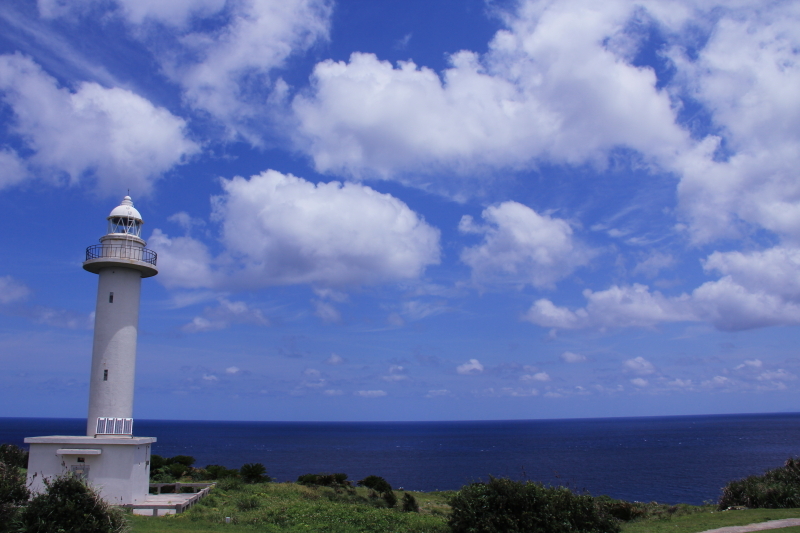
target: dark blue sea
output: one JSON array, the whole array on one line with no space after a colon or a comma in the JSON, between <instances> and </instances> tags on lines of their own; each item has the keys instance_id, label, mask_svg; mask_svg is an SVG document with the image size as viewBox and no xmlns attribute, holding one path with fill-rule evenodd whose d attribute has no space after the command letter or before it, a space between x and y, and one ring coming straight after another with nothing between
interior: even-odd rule
<instances>
[{"instance_id":1,"label":"dark blue sea","mask_svg":"<svg viewBox=\"0 0 800 533\"><path fill-rule=\"evenodd\" d=\"M270 476L281 481L294 481L301 473L344 472L354 481L372 474L384 477L393 487L411 490L455 490L468 483L500 476L566 485L575 490L629 500L698 504L719 498L720 490L728 481L781 466L788 457L800 455L800 414L760 414L664 417L512 421L405 422L243 422L136 420L135 435L158 437L152 452L163 456L194 455L197 466L220 464L232 469L251 462L264 463ZM23 444L23 437L49 435L80 435L85 429L85 419L0 418L0 443Z\"/></svg>"}]
</instances>

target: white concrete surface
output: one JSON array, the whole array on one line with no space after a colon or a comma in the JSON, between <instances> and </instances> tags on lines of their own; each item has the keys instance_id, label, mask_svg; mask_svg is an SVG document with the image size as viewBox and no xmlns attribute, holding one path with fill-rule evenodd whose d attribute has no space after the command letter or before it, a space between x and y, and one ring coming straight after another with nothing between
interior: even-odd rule
<instances>
[{"instance_id":1,"label":"white concrete surface","mask_svg":"<svg viewBox=\"0 0 800 533\"><path fill-rule=\"evenodd\" d=\"M132 509L133 514L145 516L162 516L182 512L185 508L189 507L193 500L199 500L209 492L205 491L201 493L185 493L163 494L149 494L145 502L138 507ZM174 506L171 508L165 508L168 506Z\"/></svg>"},{"instance_id":2,"label":"white concrete surface","mask_svg":"<svg viewBox=\"0 0 800 533\"><path fill-rule=\"evenodd\" d=\"M133 418L133 404L141 278L140 271L120 266L103 268L99 274L95 319L87 426L87 435L94 436L98 417Z\"/></svg>"},{"instance_id":3,"label":"white concrete surface","mask_svg":"<svg viewBox=\"0 0 800 533\"><path fill-rule=\"evenodd\" d=\"M25 438L25 443L30 445L27 480L32 492L40 492L44 490L44 480L69 472L84 476L88 483L96 489L104 500L114 505L141 504L148 498L151 444L157 441L154 437L125 437L45 436ZM92 451L84 455L82 450Z\"/></svg>"}]
</instances>

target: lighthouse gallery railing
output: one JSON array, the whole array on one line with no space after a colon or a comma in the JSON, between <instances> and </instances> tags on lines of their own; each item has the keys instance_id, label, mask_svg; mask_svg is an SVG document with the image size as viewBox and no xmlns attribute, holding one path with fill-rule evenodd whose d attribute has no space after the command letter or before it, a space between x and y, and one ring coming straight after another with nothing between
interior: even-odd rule
<instances>
[{"instance_id":1,"label":"lighthouse gallery railing","mask_svg":"<svg viewBox=\"0 0 800 533\"><path fill-rule=\"evenodd\" d=\"M90 246L86 249L86 260L102 258L123 258L135 260L148 263L156 267L157 255L155 251L149 249L137 247L117 245L98 244Z\"/></svg>"}]
</instances>

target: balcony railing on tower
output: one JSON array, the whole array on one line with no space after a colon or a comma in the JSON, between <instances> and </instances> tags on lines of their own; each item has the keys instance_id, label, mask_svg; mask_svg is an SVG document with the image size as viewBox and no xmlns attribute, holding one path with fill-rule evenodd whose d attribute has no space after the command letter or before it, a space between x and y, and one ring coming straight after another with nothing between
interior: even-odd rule
<instances>
[{"instance_id":1,"label":"balcony railing on tower","mask_svg":"<svg viewBox=\"0 0 800 533\"><path fill-rule=\"evenodd\" d=\"M138 247L118 245L99 244L87 247L86 252L86 261L102 258L119 258L135 260L151 264L156 267L157 255L155 251L149 249Z\"/></svg>"}]
</instances>

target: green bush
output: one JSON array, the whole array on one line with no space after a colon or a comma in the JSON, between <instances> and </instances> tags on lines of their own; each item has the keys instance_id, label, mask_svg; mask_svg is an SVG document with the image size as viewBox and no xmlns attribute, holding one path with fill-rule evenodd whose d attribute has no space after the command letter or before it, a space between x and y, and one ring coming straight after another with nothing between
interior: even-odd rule
<instances>
[{"instance_id":1,"label":"green bush","mask_svg":"<svg viewBox=\"0 0 800 533\"><path fill-rule=\"evenodd\" d=\"M166 483L173 482L186 475L190 475L194 472L192 466L195 462L195 457L184 455L178 455L166 458L156 454L152 454L150 458L150 477L152 482L161 483Z\"/></svg>"},{"instance_id":2,"label":"green bush","mask_svg":"<svg viewBox=\"0 0 800 533\"><path fill-rule=\"evenodd\" d=\"M565 487L546 487L539 483L514 481L506 478L490 478L489 483L472 483L458 491L451 501L452 511L448 523L453 533L505 533L534 531L544 533L617 533L621 530L618 522L604 511L591 496L575 494Z\"/></svg>"},{"instance_id":3,"label":"green bush","mask_svg":"<svg viewBox=\"0 0 800 533\"><path fill-rule=\"evenodd\" d=\"M120 533L128 530L128 525L122 511L111 507L91 488L82 480L67 474L51 480L45 480L45 491L35 496L22 511L20 515L23 530L27 533Z\"/></svg>"},{"instance_id":4,"label":"green bush","mask_svg":"<svg viewBox=\"0 0 800 533\"><path fill-rule=\"evenodd\" d=\"M240 475L244 482L249 483L257 483L270 481L270 478L266 474L266 469L262 463L246 463L239 470Z\"/></svg>"},{"instance_id":5,"label":"green bush","mask_svg":"<svg viewBox=\"0 0 800 533\"><path fill-rule=\"evenodd\" d=\"M191 456L183 455L177 455L166 459L166 463L171 465L174 464L179 464L183 465L187 468L192 467L195 462L195 458Z\"/></svg>"},{"instance_id":6,"label":"green bush","mask_svg":"<svg viewBox=\"0 0 800 533\"><path fill-rule=\"evenodd\" d=\"M410 493L406 492L403 496L402 501L402 510L405 512L419 512L419 506L417 502L415 497Z\"/></svg>"},{"instance_id":7,"label":"green bush","mask_svg":"<svg viewBox=\"0 0 800 533\"><path fill-rule=\"evenodd\" d=\"M742 506L750 508L793 508L800 507L800 459L789 458L782 467L768 471L760 476L750 476L746 478L729 482L723 489L718 506L721 510L729 507Z\"/></svg>"},{"instance_id":8,"label":"green bush","mask_svg":"<svg viewBox=\"0 0 800 533\"><path fill-rule=\"evenodd\" d=\"M20 468L27 468L28 462L29 452L23 448L12 444L2 444L0 447L0 462Z\"/></svg>"},{"instance_id":9,"label":"green bush","mask_svg":"<svg viewBox=\"0 0 800 533\"><path fill-rule=\"evenodd\" d=\"M150 478L151 482L156 483L173 483L178 480L172 474L169 466L164 466L155 471L151 470L150 474Z\"/></svg>"},{"instance_id":10,"label":"green bush","mask_svg":"<svg viewBox=\"0 0 800 533\"><path fill-rule=\"evenodd\" d=\"M191 468L189 474L193 482L202 481L210 479L209 474L206 469L202 468Z\"/></svg>"},{"instance_id":11,"label":"green bush","mask_svg":"<svg viewBox=\"0 0 800 533\"><path fill-rule=\"evenodd\" d=\"M383 493L381 497L389 508L394 508L397 503L397 496L392 492L394 491L390 490Z\"/></svg>"},{"instance_id":12,"label":"green bush","mask_svg":"<svg viewBox=\"0 0 800 533\"><path fill-rule=\"evenodd\" d=\"M208 472L209 479L216 480L228 478L235 478L239 477L239 471L236 469L229 469L223 466L219 465L208 465L204 468Z\"/></svg>"},{"instance_id":13,"label":"green bush","mask_svg":"<svg viewBox=\"0 0 800 533\"><path fill-rule=\"evenodd\" d=\"M371 475L357 482L358 485L366 487L379 494L388 507L392 508L396 506L397 502L397 498L393 493L391 485L383 478L379 476Z\"/></svg>"},{"instance_id":14,"label":"green bush","mask_svg":"<svg viewBox=\"0 0 800 533\"><path fill-rule=\"evenodd\" d=\"M335 473L331 474L327 473L321 473L319 474L307 474L299 476L297 480L297 483L308 486L314 486L343 487L351 487L350 481L347 480L348 475L344 473Z\"/></svg>"},{"instance_id":15,"label":"green bush","mask_svg":"<svg viewBox=\"0 0 800 533\"><path fill-rule=\"evenodd\" d=\"M226 477L218 481L216 486L221 490L227 491L230 490L239 490L243 484L241 480L237 478L230 477Z\"/></svg>"},{"instance_id":16,"label":"green bush","mask_svg":"<svg viewBox=\"0 0 800 533\"><path fill-rule=\"evenodd\" d=\"M238 510L243 511L247 511L256 509L261 506L261 499L254 495L243 495L235 500L235 504Z\"/></svg>"},{"instance_id":17,"label":"green bush","mask_svg":"<svg viewBox=\"0 0 800 533\"><path fill-rule=\"evenodd\" d=\"M0 461L0 533L11 532L17 530L17 520L21 506L25 504L29 497L29 492L26 485L25 477L18 467Z\"/></svg>"},{"instance_id":18,"label":"green bush","mask_svg":"<svg viewBox=\"0 0 800 533\"><path fill-rule=\"evenodd\" d=\"M649 507L665 507L668 509L670 507L657 504L650 504L634 503L623 500L617 500L604 496L595 498L595 502L603 508L606 513L619 520L627 522L647 516L650 512ZM652 511L656 511L654 508Z\"/></svg>"},{"instance_id":19,"label":"green bush","mask_svg":"<svg viewBox=\"0 0 800 533\"><path fill-rule=\"evenodd\" d=\"M181 463L172 463L163 468L175 479L179 479L187 473L190 468Z\"/></svg>"},{"instance_id":20,"label":"green bush","mask_svg":"<svg viewBox=\"0 0 800 533\"><path fill-rule=\"evenodd\" d=\"M167 465L167 461L162 456L155 454L151 454L150 463L150 468L151 474L159 470Z\"/></svg>"},{"instance_id":21,"label":"green bush","mask_svg":"<svg viewBox=\"0 0 800 533\"><path fill-rule=\"evenodd\" d=\"M392 491L391 485L383 478L379 476L371 475L363 479L358 481L357 483L359 486L363 486L373 490L378 493L384 494L383 493Z\"/></svg>"}]
</instances>

